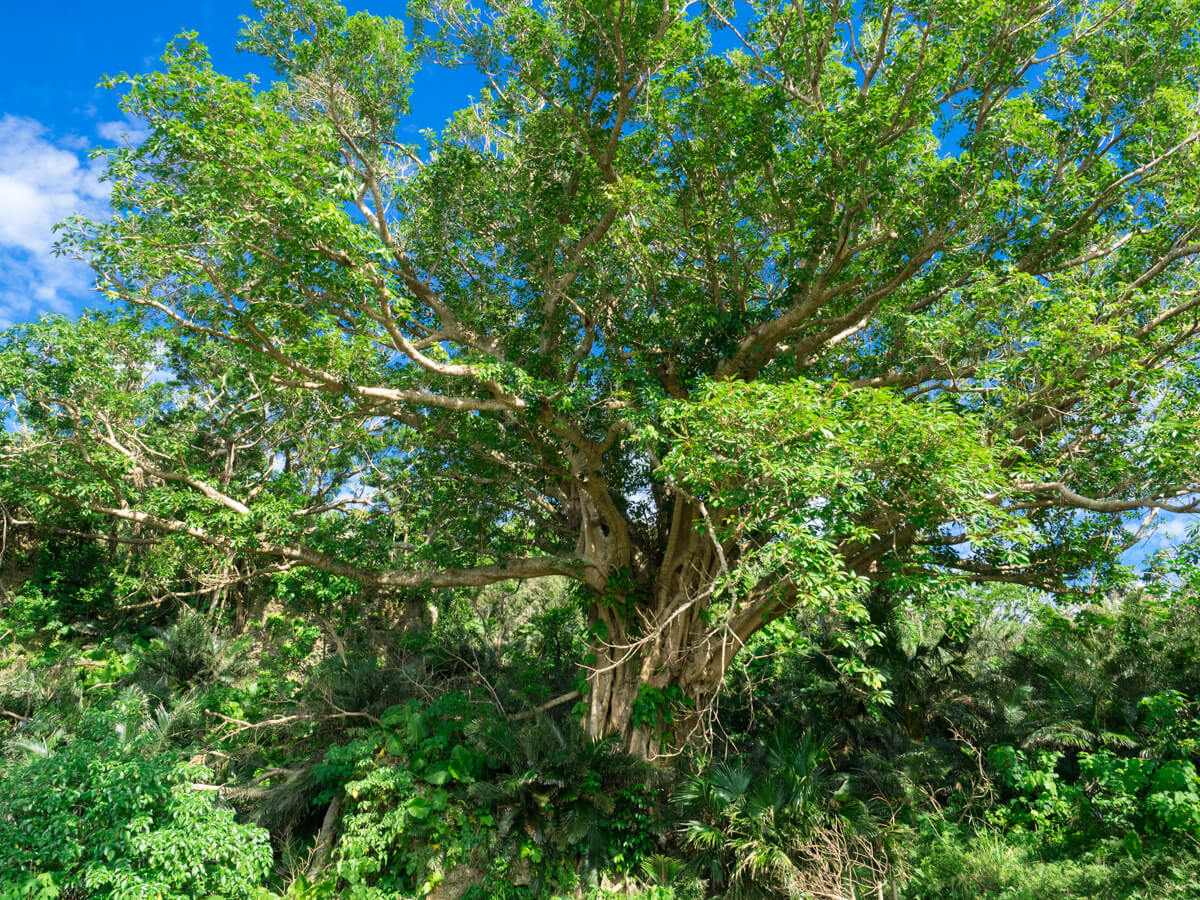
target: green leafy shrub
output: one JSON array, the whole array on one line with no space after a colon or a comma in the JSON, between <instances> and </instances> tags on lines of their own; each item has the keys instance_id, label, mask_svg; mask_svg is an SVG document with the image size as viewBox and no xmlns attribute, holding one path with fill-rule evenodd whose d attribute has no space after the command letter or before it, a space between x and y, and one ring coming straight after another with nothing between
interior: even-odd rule
<instances>
[{"instance_id":1,"label":"green leafy shrub","mask_svg":"<svg viewBox=\"0 0 1200 900\"><path fill-rule=\"evenodd\" d=\"M9 757L0 768L0 883L19 884L34 876L50 876L39 884L87 891L90 897L117 900L147 897L180 900L216 894L232 900L255 897L273 863L266 831L236 822L232 811L215 805L211 793L192 790L191 783L206 772L157 752L158 738L150 724L143 695L128 691L112 704L85 710L75 732L58 740L11 742Z\"/></svg>"},{"instance_id":2,"label":"green leafy shrub","mask_svg":"<svg viewBox=\"0 0 1200 900\"><path fill-rule=\"evenodd\" d=\"M924 818L907 865L908 879L901 896L906 900L1045 900L1052 897L1067 900L1192 900L1200 880L1200 855L1186 846L1158 847L1152 852L1131 854L1123 840L1109 839L1065 855L1047 855L1043 847L990 828L973 829L933 818Z\"/></svg>"},{"instance_id":3,"label":"green leafy shrub","mask_svg":"<svg viewBox=\"0 0 1200 900\"><path fill-rule=\"evenodd\" d=\"M103 548L74 538L48 539L33 556L29 579L14 592L0 592L0 634L7 634L18 642L47 645L62 641L74 632L85 632L95 626L88 620L111 609L119 574L105 564Z\"/></svg>"},{"instance_id":4,"label":"green leafy shrub","mask_svg":"<svg viewBox=\"0 0 1200 900\"><path fill-rule=\"evenodd\" d=\"M1145 802L1150 821L1165 832L1179 832L1193 836L1200 832L1200 778L1193 763L1186 760L1167 760L1153 774L1152 791L1146 798Z\"/></svg>"},{"instance_id":5,"label":"green leafy shrub","mask_svg":"<svg viewBox=\"0 0 1200 900\"><path fill-rule=\"evenodd\" d=\"M470 704L464 695L451 692L426 705L414 701L388 710L381 717L384 727L340 748L331 748L313 774L329 795L344 790L347 804L332 872L353 898L423 895L445 880L466 878L487 896L545 896L606 872L632 872L654 849L653 835L658 828L652 793L642 782L648 771L606 742L588 742L575 724L534 717L516 724Z\"/></svg>"},{"instance_id":6,"label":"green leafy shrub","mask_svg":"<svg viewBox=\"0 0 1200 900\"><path fill-rule=\"evenodd\" d=\"M988 761L1012 796L1006 809L997 810L996 819L1004 824L1030 829L1046 842L1062 842L1068 830L1076 826L1081 809L1083 794L1079 788L1064 781L1055 768L1064 755L1057 751L1040 751L1031 758L1024 751L1008 746L996 746L989 751Z\"/></svg>"},{"instance_id":7,"label":"green leafy shrub","mask_svg":"<svg viewBox=\"0 0 1200 900\"><path fill-rule=\"evenodd\" d=\"M1143 797L1157 763L1143 758L1121 758L1109 751L1103 750L1096 753L1083 753L1079 755L1080 779L1090 787L1086 801L1087 811L1091 814L1087 826L1092 831L1122 834L1140 828L1144 811Z\"/></svg>"},{"instance_id":8,"label":"green leafy shrub","mask_svg":"<svg viewBox=\"0 0 1200 900\"><path fill-rule=\"evenodd\" d=\"M1192 761L1176 759L1160 760L1120 757L1108 750L1078 754L1079 779L1072 784L1055 769L1064 754L1056 751L1041 751L1031 761L1023 751L1003 745L989 751L989 761L1012 796L1007 809L992 816L993 821L1005 826L1028 829L1046 844L1060 844L1069 839L1075 844L1104 837L1126 837L1131 847L1159 835L1193 835L1200 832L1200 778Z\"/></svg>"}]
</instances>

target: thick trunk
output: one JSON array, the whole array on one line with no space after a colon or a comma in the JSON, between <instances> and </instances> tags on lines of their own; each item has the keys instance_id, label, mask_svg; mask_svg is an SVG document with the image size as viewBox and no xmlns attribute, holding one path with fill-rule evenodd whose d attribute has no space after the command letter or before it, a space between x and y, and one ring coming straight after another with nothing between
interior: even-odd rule
<instances>
[{"instance_id":1,"label":"thick trunk","mask_svg":"<svg viewBox=\"0 0 1200 900\"><path fill-rule=\"evenodd\" d=\"M620 654L610 647L593 645L594 669L589 678L589 706L586 722L587 733L595 739L616 734L625 749L641 757L651 756L652 736L646 728L634 724L634 711L640 689L638 662L633 659L621 660Z\"/></svg>"},{"instance_id":2,"label":"thick trunk","mask_svg":"<svg viewBox=\"0 0 1200 900\"><path fill-rule=\"evenodd\" d=\"M315 881L318 877L328 862L334 843L335 833L341 815L343 800L342 794L338 794L333 799L327 809L315 844L307 873L307 878Z\"/></svg>"},{"instance_id":3,"label":"thick trunk","mask_svg":"<svg viewBox=\"0 0 1200 900\"><path fill-rule=\"evenodd\" d=\"M629 605L595 605L592 612L600 637L593 641L589 681L589 709L585 725L589 734L596 738L616 734L628 751L647 759L689 743L704 742L710 707L741 642L735 634L719 627L714 629L703 614L710 586L691 579L686 584L664 571L651 602L631 613L638 618L636 630L631 626ZM697 565L690 572L704 571Z\"/></svg>"},{"instance_id":4,"label":"thick trunk","mask_svg":"<svg viewBox=\"0 0 1200 900\"><path fill-rule=\"evenodd\" d=\"M705 743L713 700L728 668L745 638L762 624L762 615L714 625L705 614L726 559L712 540L712 526L704 517L701 505L681 497L674 504L668 542L657 571L638 582L649 587L636 595L598 598L590 609L594 638L589 676L589 709L585 724L591 737L618 736L626 750L648 759L688 743Z\"/></svg>"},{"instance_id":5,"label":"thick trunk","mask_svg":"<svg viewBox=\"0 0 1200 900\"><path fill-rule=\"evenodd\" d=\"M589 707L586 722L587 732L594 738L616 734L626 751L650 759L690 743L705 743L708 712L736 650L727 644L722 654L720 644L702 633L679 634L680 640L653 639L634 649L611 641L593 644L594 661L589 679Z\"/></svg>"}]
</instances>

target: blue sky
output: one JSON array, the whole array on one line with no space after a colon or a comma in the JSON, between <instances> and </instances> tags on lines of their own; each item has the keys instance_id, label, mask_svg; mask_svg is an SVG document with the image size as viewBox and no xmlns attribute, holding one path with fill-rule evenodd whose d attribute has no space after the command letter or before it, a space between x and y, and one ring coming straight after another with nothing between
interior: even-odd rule
<instances>
[{"instance_id":1,"label":"blue sky","mask_svg":"<svg viewBox=\"0 0 1200 900\"><path fill-rule=\"evenodd\" d=\"M124 133L136 135L136 125L122 120L114 93L95 86L104 74L143 72L157 66L166 43L181 31L194 30L211 51L216 69L230 75L256 74L265 81L272 75L257 57L235 51L241 15L254 14L250 0L214 0L185 4L139 0L117 4L53 0L39 3L8 4L0 37L0 328L50 312L73 313L96 301L89 291L89 271L80 263L51 257L52 225L75 211L102 218L108 209L98 163L88 159L88 151L121 140ZM432 66L419 73L414 93L413 130L438 126L479 88L476 75ZM366 8L377 14L403 17L406 0L362 6L348 2L350 10Z\"/></svg>"}]
</instances>

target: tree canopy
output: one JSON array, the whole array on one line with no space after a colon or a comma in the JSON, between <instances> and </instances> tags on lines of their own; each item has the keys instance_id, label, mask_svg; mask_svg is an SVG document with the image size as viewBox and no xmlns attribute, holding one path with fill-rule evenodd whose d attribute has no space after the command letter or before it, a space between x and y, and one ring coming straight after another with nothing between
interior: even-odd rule
<instances>
[{"instance_id":1,"label":"tree canopy","mask_svg":"<svg viewBox=\"0 0 1200 900\"><path fill-rule=\"evenodd\" d=\"M259 0L242 45L270 60L279 79L268 87L218 74L194 35L175 40L157 71L111 81L149 135L142 144L104 150L115 216L66 224L60 249L89 261L116 311L13 328L0 342L0 382L14 427L1 438L7 493L38 519L73 510L107 539L150 542L164 572L212 584L294 569L314 570L382 591L425 591L557 575L575 581L590 625L587 728L650 754L673 719L669 742L688 739L736 653L765 622L807 603L848 614L871 640L866 598L950 597L965 582L1016 582L1070 593L1111 572L1147 513L1200 511L1200 283L1200 4L1194 0L932 0L928 2L626 3L613 0L416 4L414 36L397 20L347 13L329 0ZM489 87L436 132L415 138L406 122L413 71L428 60L478 67Z\"/></svg>"}]
</instances>

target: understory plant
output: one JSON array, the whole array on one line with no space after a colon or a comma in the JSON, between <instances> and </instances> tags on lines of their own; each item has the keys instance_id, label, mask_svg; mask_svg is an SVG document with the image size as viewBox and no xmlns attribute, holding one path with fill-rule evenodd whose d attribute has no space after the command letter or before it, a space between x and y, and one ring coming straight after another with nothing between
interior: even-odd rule
<instances>
[{"instance_id":1,"label":"understory plant","mask_svg":"<svg viewBox=\"0 0 1200 900\"><path fill-rule=\"evenodd\" d=\"M424 895L446 881L466 878L478 896L493 896L495 891L522 888L533 898L599 883L603 876L634 871L655 848L656 819L652 769L621 752L611 741L590 741L573 721L531 716L512 721L470 704L464 695L449 693L428 704L413 702L387 710L381 717L382 728L365 734L352 744L330 750L316 774L346 795L346 810L331 874L350 896L381 897Z\"/></svg>"},{"instance_id":2,"label":"understory plant","mask_svg":"<svg viewBox=\"0 0 1200 900\"><path fill-rule=\"evenodd\" d=\"M28 885L30 897L49 890L97 900L186 900L215 894L233 900L255 899L274 863L267 831L237 822L233 810L219 805L213 792L194 788L209 775L203 768L186 763L165 744L142 694L134 689L85 709L76 724L31 729L8 741L0 768L0 885Z\"/></svg>"},{"instance_id":3,"label":"understory plant","mask_svg":"<svg viewBox=\"0 0 1200 900\"><path fill-rule=\"evenodd\" d=\"M808 896L851 898L858 892L876 889L886 880L890 862L883 833L862 801L854 797L845 778L837 785L828 766L828 751L814 738L778 730L767 737L759 758L735 759L711 765L682 781L673 794L682 846L693 870L729 900L786 900Z\"/></svg>"}]
</instances>

